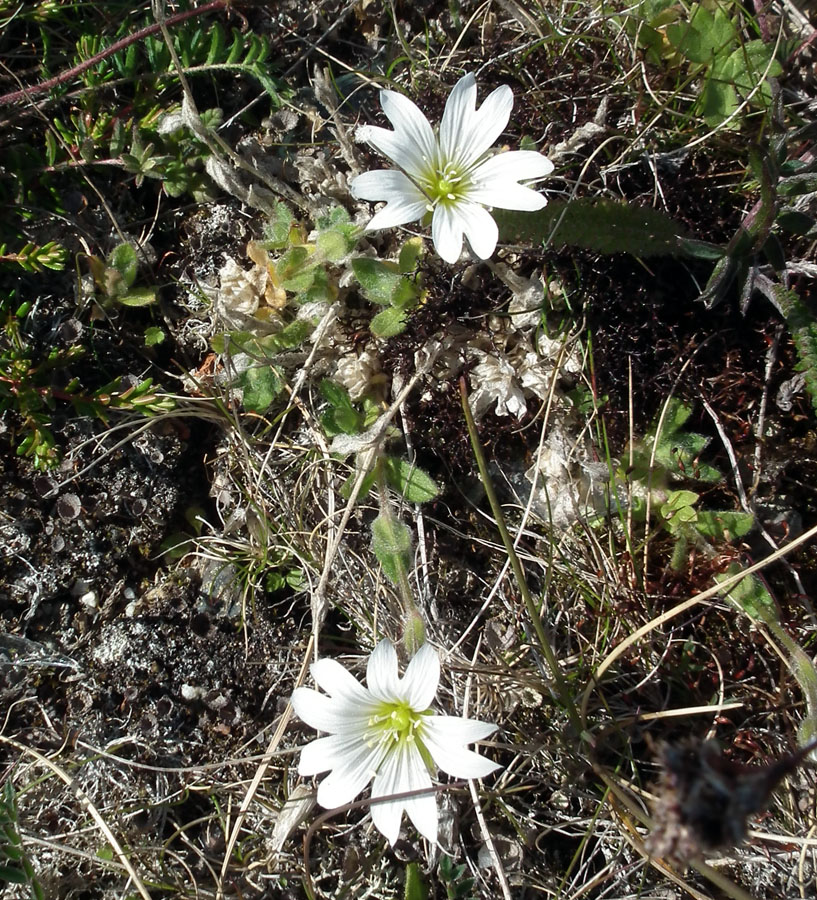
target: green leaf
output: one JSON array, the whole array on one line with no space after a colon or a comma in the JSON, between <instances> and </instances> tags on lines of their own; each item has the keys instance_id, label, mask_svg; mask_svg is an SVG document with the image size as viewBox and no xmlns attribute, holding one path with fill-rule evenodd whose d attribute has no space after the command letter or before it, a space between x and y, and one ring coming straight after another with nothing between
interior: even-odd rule
<instances>
[{"instance_id":1,"label":"green leaf","mask_svg":"<svg viewBox=\"0 0 817 900\"><path fill-rule=\"evenodd\" d=\"M778 184L778 193L784 197L792 197L817 192L817 173L810 172L806 173L796 174L782 179Z\"/></svg>"},{"instance_id":2,"label":"green leaf","mask_svg":"<svg viewBox=\"0 0 817 900\"><path fill-rule=\"evenodd\" d=\"M124 306L133 307L142 307L150 305L156 302L157 298L155 291L150 288L138 288L130 290L126 293L115 298L116 302Z\"/></svg>"},{"instance_id":3,"label":"green leaf","mask_svg":"<svg viewBox=\"0 0 817 900\"><path fill-rule=\"evenodd\" d=\"M769 622L777 622L779 618L775 602L761 581L755 575L749 575L725 592L727 598L734 603L750 617L756 621ZM719 584L727 580L740 572L743 568L737 563L731 563L725 573L714 576L715 582Z\"/></svg>"},{"instance_id":4,"label":"green leaf","mask_svg":"<svg viewBox=\"0 0 817 900\"><path fill-rule=\"evenodd\" d=\"M421 873L419 864L415 862L411 862L406 865L404 900L428 900L429 892Z\"/></svg>"},{"instance_id":5,"label":"green leaf","mask_svg":"<svg viewBox=\"0 0 817 900\"><path fill-rule=\"evenodd\" d=\"M193 543L193 538L189 535L182 531L176 531L163 540L159 546L159 550L163 556L170 560L180 559L188 553Z\"/></svg>"},{"instance_id":6,"label":"green leaf","mask_svg":"<svg viewBox=\"0 0 817 900\"><path fill-rule=\"evenodd\" d=\"M243 390L243 405L246 410L260 414L264 414L283 387L283 382L275 368L269 364L260 366L252 366L245 370L237 380L237 386Z\"/></svg>"},{"instance_id":7,"label":"green leaf","mask_svg":"<svg viewBox=\"0 0 817 900\"><path fill-rule=\"evenodd\" d=\"M395 584L399 583L410 569L411 561L411 535L407 526L391 516L381 513L372 524L372 549L380 563L385 574Z\"/></svg>"},{"instance_id":8,"label":"green leaf","mask_svg":"<svg viewBox=\"0 0 817 900\"><path fill-rule=\"evenodd\" d=\"M305 319L295 319L279 332L262 339L260 346L272 356L284 350L293 349L300 347L313 330L313 325Z\"/></svg>"},{"instance_id":9,"label":"green leaf","mask_svg":"<svg viewBox=\"0 0 817 900\"><path fill-rule=\"evenodd\" d=\"M680 251L679 239L684 236L683 227L658 210L647 207L642 208L611 200L593 200L585 198L569 202L552 201L543 209L533 213L502 210L495 210L493 214L500 229L501 240L512 242L528 241L539 242L549 240L556 246L564 244L581 247L608 254L626 252L638 257L657 255L678 255Z\"/></svg>"},{"instance_id":10,"label":"green leaf","mask_svg":"<svg viewBox=\"0 0 817 900\"><path fill-rule=\"evenodd\" d=\"M667 500L660 508L660 514L664 519L669 530L673 533L685 525L694 523L698 515L694 507L700 497L697 493L686 490L679 490L670 492Z\"/></svg>"},{"instance_id":11,"label":"green leaf","mask_svg":"<svg viewBox=\"0 0 817 900\"><path fill-rule=\"evenodd\" d=\"M775 48L773 43L766 44L761 39L750 41L734 50L729 57L722 71L721 76L731 83L742 96L748 96L762 80L769 77L778 77L783 71L782 66L774 57Z\"/></svg>"},{"instance_id":12,"label":"green leaf","mask_svg":"<svg viewBox=\"0 0 817 900\"><path fill-rule=\"evenodd\" d=\"M401 247L398 259L398 268L401 273L406 274L413 274L415 271L425 251L425 244L422 238L414 237L407 240Z\"/></svg>"},{"instance_id":13,"label":"green leaf","mask_svg":"<svg viewBox=\"0 0 817 900\"><path fill-rule=\"evenodd\" d=\"M273 214L264 227L264 238L263 245L267 250L281 249L287 246L293 221L292 213L284 203L276 201L273 208Z\"/></svg>"},{"instance_id":14,"label":"green leaf","mask_svg":"<svg viewBox=\"0 0 817 900\"><path fill-rule=\"evenodd\" d=\"M751 530L754 524L754 517L750 513L735 511L713 511L707 510L698 512L696 528L701 535L717 540L732 539L744 536Z\"/></svg>"},{"instance_id":15,"label":"green leaf","mask_svg":"<svg viewBox=\"0 0 817 900\"><path fill-rule=\"evenodd\" d=\"M691 408L674 396L668 403L661 425L661 432L657 435L658 420L645 435L645 447L638 452L638 467L644 470L640 477L646 477L646 469L651 453L651 449L655 444L654 465L675 478L683 477L706 482L717 481L721 475L715 468L699 462L698 457L710 441L702 435L684 430L683 426L691 414Z\"/></svg>"},{"instance_id":16,"label":"green leaf","mask_svg":"<svg viewBox=\"0 0 817 900\"><path fill-rule=\"evenodd\" d=\"M148 347L156 346L160 344L165 340L166 334L162 328L155 326L150 326L145 329L144 336L145 346Z\"/></svg>"},{"instance_id":17,"label":"green leaf","mask_svg":"<svg viewBox=\"0 0 817 900\"><path fill-rule=\"evenodd\" d=\"M807 391L810 395L815 412L817 412L817 319L809 306L801 300L797 292L786 289L782 284L774 284L772 288L777 305L785 317L786 323L796 348L799 360L796 368L804 373Z\"/></svg>"},{"instance_id":18,"label":"green leaf","mask_svg":"<svg viewBox=\"0 0 817 900\"><path fill-rule=\"evenodd\" d=\"M358 494L358 500L365 499L369 494L376 480L376 472L373 470L366 475L361 484ZM348 500L351 496L353 488L358 476L358 472L354 472L346 479L340 489L340 494L342 498Z\"/></svg>"},{"instance_id":19,"label":"green leaf","mask_svg":"<svg viewBox=\"0 0 817 900\"><path fill-rule=\"evenodd\" d=\"M108 256L106 262L108 266L117 270L128 287L132 286L136 278L138 267L138 256L134 247L127 243L122 243L115 247Z\"/></svg>"},{"instance_id":20,"label":"green leaf","mask_svg":"<svg viewBox=\"0 0 817 900\"><path fill-rule=\"evenodd\" d=\"M335 205L318 215L316 222L316 226L319 231L325 231L332 230L339 227L350 226L354 228L353 224L347 211L341 205Z\"/></svg>"},{"instance_id":21,"label":"green leaf","mask_svg":"<svg viewBox=\"0 0 817 900\"><path fill-rule=\"evenodd\" d=\"M29 880L25 873L21 870L15 867L0 865L0 883L4 882L18 884L27 884Z\"/></svg>"},{"instance_id":22,"label":"green leaf","mask_svg":"<svg viewBox=\"0 0 817 900\"><path fill-rule=\"evenodd\" d=\"M320 266L317 266L311 270L312 280L308 288L298 293L295 299L299 304L303 304L316 301L321 302L328 302L334 299L337 295L337 290L335 285L330 282L328 275L325 269Z\"/></svg>"},{"instance_id":23,"label":"green leaf","mask_svg":"<svg viewBox=\"0 0 817 900\"><path fill-rule=\"evenodd\" d=\"M736 91L732 84L711 75L704 86L696 109L710 128L715 128L719 126L735 112L738 107L738 99ZM740 124L735 120L733 127L737 128Z\"/></svg>"},{"instance_id":24,"label":"green leaf","mask_svg":"<svg viewBox=\"0 0 817 900\"><path fill-rule=\"evenodd\" d=\"M426 472L406 460L393 457L386 457L384 461L384 469L387 480L395 489L401 492L405 499L412 503L421 503L430 501L439 495L440 491L438 486Z\"/></svg>"},{"instance_id":25,"label":"green leaf","mask_svg":"<svg viewBox=\"0 0 817 900\"><path fill-rule=\"evenodd\" d=\"M407 311L416 307L419 294L417 285L412 281L405 277L401 277L400 281L397 285L391 297L391 305L397 310Z\"/></svg>"},{"instance_id":26,"label":"green leaf","mask_svg":"<svg viewBox=\"0 0 817 900\"><path fill-rule=\"evenodd\" d=\"M370 324L370 329L373 335L380 338L390 338L401 333L405 330L407 318L407 314L402 310L391 307L382 311L374 316Z\"/></svg>"},{"instance_id":27,"label":"green leaf","mask_svg":"<svg viewBox=\"0 0 817 900\"><path fill-rule=\"evenodd\" d=\"M734 281L740 269L739 263L732 255L722 257L716 264L704 290L698 299L710 310L723 300Z\"/></svg>"},{"instance_id":28,"label":"green leaf","mask_svg":"<svg viewBox=\"0 0 817 900\"><path fill-rule=\"evenodd\" d=\"M693 258L716 261L724 257L726 251L724 247L700 240L687 238L681 238L679 241L679 248L684 254Z\"/></svg>"},{"instance_id":29,"label":"green leaf","mask_svg":"<svg viewBox=\"0 0 817 900\"><path fill-rule=\"evenodd\" d=\"M330 438L340 433L351 434L359 434L362 430L363 414L354 407L347 391L341 386L325 378L320 385L321 393L330 405L329 409L324 411L320 418L325 431Z\"/></svg>"},{"instance_id":30,"label":"green leaf","mask_svg":"<svg viewBox=\"0 0 817 900\"><path fill-rule=\"evenodd\" d=\"M688 23L669 24L666 29L667 40L689 61L703 64L712 63L720 53L734 45L737 38L736 27L721 6L716 7L714 13L702 4L694 4Z\"/></svg>"},{"instance_id":31,"label":"green leaf","mask_svg":"<svg viewBox=\"0 0 817 900\"><path fill-rule=\"evenodd\" d=\"M776 222L783 230L796 235L806 235L814 228L816 223L813 217L801 211L793 209L784 209L777 215Z\"/></svg>"},{"instance_id":32,"label":"green leaf","mask_svg":"<svg viewBox=\"0 0 817 900\"><path fill-rule=\"evenodd\" d=\"M314 271L317 264L312 253L305 247L297 246L290 249L284 253L276 263L276 271L282 287L286 290L297 293L308 289L314 280Z\"/></svg>"},{"instance_id":33,"label":"green leaf","mask_svg":"<svg viewBox=\"0 0 817 900\"><path fill-rule=\"evenodd\" d=\"M327 260L331 262L340 262L349 251L347 239L341 234L335 231L326 231L318 234L316 244L319 253Z\"/></svg>"},{"instance_id":34,"label":"green leaf","mask_svg":"<svg viewBox=\"0 0 817 900\"><path fill-rule=\"evenodd\" d=\"M351 221L347 212L343 207L335 206L316 220L316 225L318 232L316 244L319 251L328 261L339 262L355 247L361 229Z\"/></svg>"},{"instance_id":35,"label":"green leaf","mask_svg":"<svg viewBox=\"0 0 817 900\"><path fill-rule=\"evenodd\" d=\"M19 836L14 831L12 826L10 827L11 834L9 836L9 843L4 844L0 844L0 851L9 859L16 862L21 860L24 854L21 847L19 846L20 842Z\"/></svg>"},{"instance_id":36,"label":"green leaf","mask_svg":"<svg viewBox=\"0 0 817 900\"><path fill-rule=\"evenodd\" d=\"M182 160L173 160L167 164L164 170L162 186L166 194L172 198L177 198L182 196L190 190L194 173L187 162Z\"/></svg>"},{"instance_id":37,"label":"green leaf","mask_svg":"<svg viewBox=\"0 0 817 900\"><path fill-rule=\"evenodd\" d=\"M401 283L407 281L396 269L393 264L388 264L378 260L365 257L360 257L352 260L352 268L364 294L368 300L379 305L390 305L393 297Z\"/></svg>"}]
</instances>

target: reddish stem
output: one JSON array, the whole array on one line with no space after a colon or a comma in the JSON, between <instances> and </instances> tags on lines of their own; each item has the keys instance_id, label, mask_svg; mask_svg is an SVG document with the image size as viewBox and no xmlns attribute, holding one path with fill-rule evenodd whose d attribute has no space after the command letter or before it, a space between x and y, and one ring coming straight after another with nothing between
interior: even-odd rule
<instances>
[{"instance_id":1,"label":"reddish stem","mask_svg":"<svg viewBox=\"0 0 817 900\"><path fill-rule=\"evenodd\" d=\"M157 22L117 41L109 47L101 51L85 61L44 82L0 96L0 106L12 104L48 90L58 85L69 81L108 57L138 41L159 31L161 27ZM168 27L192 17L215 10L226 8L232 0L212 0L202 6L173 15L164 21Z\"/></svg>"}]
</instances>

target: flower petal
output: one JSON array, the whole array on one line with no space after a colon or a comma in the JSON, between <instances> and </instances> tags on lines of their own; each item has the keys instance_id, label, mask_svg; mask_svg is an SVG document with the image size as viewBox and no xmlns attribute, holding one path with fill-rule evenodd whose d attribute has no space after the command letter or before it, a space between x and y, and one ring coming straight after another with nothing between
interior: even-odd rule
<instances>
[{"instance_id":1,"label":"flower petal","mask_svg":"<svg viewBox=\"0 0 817 900\"><path fill-rule=\"evenodd\" d=\"M462 251L463 227L459 217L450 206L440 204L435 207L432 219L432 238L435 249L441 258L445 261L452 264L457 262Z\"/></svg>"},{"instance_id":2,"label":"flower petal","mask_svg":"<svg viewBox=\"0 0 817 900\"><path fill-rule=\"evenodd\" d=\"M547 198L539 192L513 182L496 180L484 185L471 187L468 192L468 199L473 202L503 209L534 211L544 208L547 204Z\"/></svg>"},{"instance_id":3,"label":"flower petal","mask_svg":"<svg viewBox=\"0 0 817 900\"><path fill-rule=\"evenodd\" d=\"M488 259L495 250L498 238L498 227L489 212L477 204L464 201L456 205L456 212L460 220L460 226L464 232L470 246L477 257L481 259Z\"/></svg>"},{"instance_id":4,"label":"flower petal","mask_svg":"<svg viewBox=\"0 0 817 900\"><path fill-rule=\"evenodd\" d=\"M411 142L429 160L433 159L436 149L436 141L433 130L427 118L409 98L402 94L394 91L385 90L380 93L381 105L385 114L394 127L396 134L405 140Z\"/></svg>"},{"instance_id":5,"label":"flower petal","mask_svg":"<svg viewBox=\"0 0 817 900\"><path fill-rule=\"evenodd\" d=\"M398 671L398 661L396 652L389 640L381 640L376 646L369 658L367 666L367 683L370 693L379 700L392 703L400 698Z\"/></svg>"},{"instance_id":6,"label":"flower petal","mask_svg":"<svg viewBox=\"0 0 817 900\"><path fill-rule=\"evenodd\" d=\"M436 142L432 128L427 119L413 102L403 95L392 91L381 91L380 98L384 112L394 126L394 132L375 126L363 126L357 130L356 138L369 143L410 175L417 177L430 168L436 157Z\"/></svg>"},{"instance_id":7,"label":"flower petal","mask_svg":"<svg viewBox=\"0 0 817 900\"><path fill-rule=\"evenodd\" d=\"M422 741L438 767L450 775L460 778L479 778L487 776L502 766L465 748L452 741L451 737L435 726L434 717L428 723L424 723L424 730Z\"/></svg>"},{"instance_id":8,"label":"flower petal","mask_svg":"<svg viewBox=\"0 0 817 900\"><path fill-rule=\"evenodd\" d=\"M391 201L401 199L409 199L413 202L417 201L428 202L427 198L405 174L397 170L389 169L366 172L352 179L350 189L353 197L374 202L381 201Z\"/></svg>"},{"instance_id":9,"label":"flower petal","mask_svg":"<svg viewBox=\"0 0 817 900\"><path fill-rule=\"evenodd\" d=\"M438 814L436 797L434 793L430 791L427 793L408 798L403 801L409 817L420 834L432 843L436 843L438 836ZM427 768L420 754L415 745L406 745L403 763L409 773L408 780L411 786L408 790L417 791L431 788L432 784Z\"/></svg>"},{"instance_id":10,"label":"flower petal","mask_svg":"<svg viewBox=\"0 0 817 900\"><path fill-rule=\"evenodd\" d=\"M322 658L310 666L310 671L316 683L334 699L344 700L356 704L364 704L371 703L372 698L367 690L336 660L329 658Z\"/></svg>"},{"instance_id":11,"label":"flower petal","mask_svg":"<svg viewBox=\"0 0 817 900\"><path fill-rule=\"evenodd\" d=\"M431 781L416 745L401 741L385 758L374 780L372 791L373 799L431 787ZM421 802L426 797L410 798L372 803L372 822L393 845L398 838L402 811L411 804L419 823L425 830L421 832L431 840L436 842L436 802L431 794L428 798L434 806L433 817L427 803L414 803L415 799Z\"/></svg>"},{"instance_id":12,"label":"flower petal","mask_svg":"<svg viewBox=\"0 0 817 900\"><path fill-rule=\"evenodd\" d=\"M471 122L469 131L463 138L467 142L465 164L469 166L476 162L496 141L507 125L513 105L513 93L508 85L503 85L494 90L486 99L480 108L474 115Z\"/></svg>"},{"instance_id":13,"label":"flower petal","mask_svg":"<svg viewBox=\"0 0 817 900\"><path fill-rule=\"evenodd\" d=\"M320 738L314 740L302 748L298 766L298 774L302 776L310 776L319 774L341 765L354 751L357 746L363 744L361 735L357 733L353 735L339 735L335 734Z\"/></svg>"},{"instance_id":14,"label":"flower petal","mask_svg":"<svg viewBox=\"0 0 817 900\"><path fill-rule=\"evenodd\" d=\"M433 715L423 719L426 726L431 728L436 738L443 743L453 743L463 745L486 739L497 730L497 725L479 720L456 716Z\"/></svg>"},{"instance_id":15,"label":"flower petal","mask_svg":"<svg viewBox=\"0 0 817 900\"><path fill-rule=\"evenodd\" d=\"M354 702L344 702L329 697L311 689L302 687L294 690L291 700L293 708L298 716L306 723L317 730L333 733L344 733L361 732L366 726L376 704L370 696L365 705Z\"/></svg>"},{"instance_id":16,"label":"flower petal","mask_svg":"<svg viewBox=\"0 0 817 900\"><path fill-rule=\"evenodd\" d=\"M325 808L335 808L350 802L365 788L380 765L384 750L380 744L372 748L361 742L356 752L350 752L341 765L336 766L328 776L322 780L318 788L317 797L318 803Z\"/></svg>"},{"instance_id":17,"label":"flower petal","mask_svg":"<svg viewBox=\"0 0 817 900\"><path fill-rule=\"evenodd\" d=\"M399 801L392 802L384 801L372 805L371 810L373 824L387 839L392 846L398 840L403 808L403 804Z\"/></svg>"},{"instance_id":18,"label":"flower petal","mask_svg":"<svg viewBox=\"0 0 817 900\"><path fill-rule=\"evenodd\" d=\"M417 831L431 843L437 843L438 837L438 811L436 799L433 794L429 794L407 799L406 804L406 810Z\"/></svg>"},{"instance_id":19,"label":"flower petal","mask_svg":"<svg viewBox=\"0 0 817 900\"><path fill-rule=\"evenodd\" d=\"M425 170L422 155L416 146L410 143L395 132L376 126L361 126L356 133L357 140L365 141L413 177L419 178Z\"/></svg>"},{"instance_id":20,"label":"flower petal","mask_svg":"<svg viewBox=\"0 0 817 900\"><path fill-rule=\"evenodd\" d=\"M375 231L398 226L421 219L426 211L426 204L418 204L405 207L390 203L371 218L364 228L368 231Z\"/></svg>"},{"instance_id":21,"label":"flower petal","mask_svg":"<svg viewBox=\"0 0 817 900\"><path fill-rule=\"evenodd\" d=\"M375 800L408 790L405 768L402 764L400 747L394 749L384 760L378 773L375 777L372 788L372 799ZM385 800L372 804L371 811L373 824L387 839L392 846L398 838L404 804L403 800Z\"/></svg>"},{"instance_id":22,"label":"flower petal","mask_svg":"<svg viewBox=\"0 0 817 900\"><path fill-rule=\"evenodd\" d=\"M534 151L506 151L498 154L480 164L471 174L473 182L481 184L495 180L520 182L533 179L540 179L552 174L555 165L546 156Z\"/></svg>"},{"instance_id":23,"label":"flower petal","mask_svg":"<svg viewBox=\"0 0 817 900\"><path fill-rule=\"evenodd\" d=\"M354 197L372 201L387 200L387 206L376 214L366 226L367 230L393 227L421 219L427 210L428 201L425 196L404 173L396 170L375 170L356 177L351 184L351 190Z\"/></svg>"},{"instance_id":24,"label":"flower petal","mask_svg":"<svg viewBox=\"0 0 817 900\"><path fill-rule=\"evenodd\" d=\"M440 677L440 665L438 652L430 645L425 642L408 664L404 677L400 685L400 692L402 697L415 712L423 712L428 709L436 695Z\"/></svg>"},{"instance_id":25,"label":"flower petal","mask_svg":"<svg viewBox=\"0 0 817 900\"><path fill-rule=\"evenodd\" d=\"M454 87L446 102L439 132L440 159L447 161L463 158L466 154L475 112L477 92L475 77L472 72L460 79Z\"/></svg>"}]
</instances>

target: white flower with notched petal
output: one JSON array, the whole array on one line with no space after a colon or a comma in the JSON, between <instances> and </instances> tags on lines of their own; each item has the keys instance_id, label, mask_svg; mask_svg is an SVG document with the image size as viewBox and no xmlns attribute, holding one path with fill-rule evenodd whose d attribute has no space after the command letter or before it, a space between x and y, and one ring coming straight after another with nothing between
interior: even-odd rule
<instances>
[{"instance_id":1,"label":"white flower with notched petal","mask_svg":"<svg viewBox=\"0 0 817 900\"><path fill-rule=\"evenodd\" d=\"M460 79L447 100L438 135L414 103L401 94L387 90L381 91L381 104L395 131L373 126L362 126L356 135L393 161L403 171L379 170L365 173L353 179L350 190L355 198L388 203L368 222L367 231L388 228L420 220L431 212L432 238L436 250L446 262L456 263L462 249L463 233L476 256L485 260L494 253L498 237L497 225L485 206L531 211L543 208L548 201L539 193L517 182L540 179L552 173L553 162L535 151L509 151L491 157L488 152L507 124L513 104L512 90L507 86L498 87L476 111L477 86L473 73Z\"/></svg>"},{"instance_id":2,"label":"white flower with notched petal","mask_svg":"<svg viewBox=\"0 0 817 900\"><path fill-rule=\"evenodd\" d=\"M311 666L311 675L328 696L307 688L297 688L292 695L292 706L299 717L313 728L330 733L302 748L298 772L305 777L332 770L319 786L316 800L326 808L336 808L352 801L373 778L372 799L429 788L438 768L457 778L481 778L494 772L499 766L464 746L489 736L497 726L472 719L435 715L429 707L438 689L440 666L437 652L425 643L411 660L402 679L398 675L397 656L392 644L385 640L377 644L368 661L366 689L343 666L333 659L322 659ZM438 816L435 795L428 793L412 797L372 803L371 812L374 825L393 845L398 837L404 808L418 831L431 842L437 841Z\"/></svg>"}]
</instances>

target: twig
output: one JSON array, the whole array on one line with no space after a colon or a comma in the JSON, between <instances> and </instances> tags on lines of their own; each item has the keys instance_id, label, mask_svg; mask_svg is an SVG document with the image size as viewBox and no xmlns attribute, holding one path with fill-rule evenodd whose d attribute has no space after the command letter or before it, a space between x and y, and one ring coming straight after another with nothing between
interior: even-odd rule
<instances>
[{"instance_id":1,"label":"twig","mask_svg":"<svg viewBox=\"0 0 817 900\"><path fill-rule=\"evenodd\" d=\"M358 801L354 801L337 808L328 810L316 818L305 834L303 844L304 878L304 890L310 900L314 900L315 896L309 861L309 851L313 837L324 823L338 814L377 804L396 801L463 788L467 785L463 780L447 784L431 786L427 788L368 798Z\"/></svg>"},{"instance_id":2,"label":"twig","mask_svg":"<svg viewBox=\"0 0 817 900\"><path fill-rule=\"evenodd\" d=\"M134 43L160 31L163 26L159 23L154 23L115 42L111 45L83 62L44 82L0 96L0 106L12 104L22 100L30 99L33 95L41 93L71 80L110 56ZM229 0L212 0L202 6L181 12L167 18L163 24L172 26L192 17L216 10L227 8L230 4Z\"/></svg>"},{"instance_id":3,"label":"twig","mask_svg":"<svg viewBox=\"0 0 817 900\"><path fill-rule=\"evenodd\" d=\"M510 888L506 874L492 834L489 829L480 802L475 780L470 778L468 785L476 817L495 872L498 879L504 900L512 900ZM481 647L482 635L480 635L472 658L471 669L467 678L463 708L463 716L468 716L468 708L473 672Z\"/></svg>"},{"instance_id":4,"label":"twig","mask_svg":"<svg viewBox=\"0 0 817 900\"><path fill-rule=\"evenodd\" d=\"M239 836L245 818L250 805L266 773L274 752L287 728L293 709L290 701L287 706L269 743L263 759L256 771L252 781L243 800L234 824L231 829L226 845L216 895L216 900L224 900L224 882L232 853ZM312 642L314 638L310 636L300 671L295 686L300 686L305 679L308 668Z\"/></svg>"},{"instance_id":5,"label":"twig","mask_svg":"<svg viewBox=\"0 0 817 900\"><path fill-rule=\"evenodd\" d=\"M398 395L387 412L379 418L369 433L369 449L361 452L358 459L359 471L352 488L340 522L327 552L320 580L311 600L313 624L313 648L317 657L319 632L327 611L325 595L332 567L345 531L355 507L358 497L379 450L380 444L385 437L388 426L420 379L424 377L430 369L436 357L432 355L414 374Z\"/></svg>"}]
</instances>

